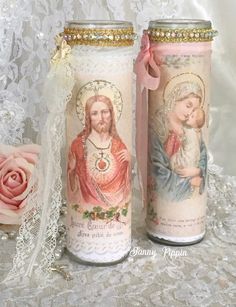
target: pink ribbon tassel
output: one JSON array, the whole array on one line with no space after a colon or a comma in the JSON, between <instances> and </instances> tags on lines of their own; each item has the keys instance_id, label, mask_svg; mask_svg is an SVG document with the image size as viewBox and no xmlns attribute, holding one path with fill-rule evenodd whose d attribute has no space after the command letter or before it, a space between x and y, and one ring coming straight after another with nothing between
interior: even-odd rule
<instances>
[{"instance_id":1,"label":"pink ribbon tassel","mask_svg":"<svg viewBox=\"0 0 236 307\"><path fill-rule=\"evenodd\" d=\"M158 66L155 62L153 58L153 53L150 47L150 43L147 31L144 31L141 42L141 49L137 57L134 68L134 71L137 77L136 82L136 153L138 168L138 172L139 182L142 196L142 200L144 207L146 204L147 178L147 161L148 139L148 110L147 97L148 89L153 90L157 89L159 85L160 81L160 71ZM152 69L152 76L149 71L149 67L153 68Z\"/></svg>"}]
</instances>

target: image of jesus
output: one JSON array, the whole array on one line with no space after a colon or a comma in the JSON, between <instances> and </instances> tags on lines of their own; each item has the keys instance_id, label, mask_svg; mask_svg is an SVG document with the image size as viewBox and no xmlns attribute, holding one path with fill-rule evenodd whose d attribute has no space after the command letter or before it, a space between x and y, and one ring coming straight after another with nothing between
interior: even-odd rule
<instances>
[{"instance_id":1,"label":"image of jesus","mask_svg":"<svg viewBox=\"0 0 236 307\"><path fill-rule=\"evenodd\" d=\"M85 108L85 128L73 141L69 149L67 174L68 174L67 192L69 202L84 205L88 204L93 205L98 205L104 207L123 205L129 201L131 189L131 170L130 155L125 144L123 142L117 132L113 105L111 101L108 97L101 95L96 95L91 97L86 101Z\"/></svg>"}]
</instances>

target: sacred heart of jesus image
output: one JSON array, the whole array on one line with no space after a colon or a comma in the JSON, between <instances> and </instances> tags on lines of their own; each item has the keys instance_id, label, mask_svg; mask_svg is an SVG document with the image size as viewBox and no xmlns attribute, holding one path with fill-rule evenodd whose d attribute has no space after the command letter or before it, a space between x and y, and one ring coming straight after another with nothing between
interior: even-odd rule
<instances>
[{"instance_id":1,"label":"sacred heart of jesus image","mask_svg":"<svg viewBox=\"0 0 236 307\"><path fill-rule=\"evenodd\" d=\"M121 206L130 201L131 187L130 179L131 171L131 157L127 147L119 135L117 128L117 124L122 114L123 104L121 93L115 85L105 80L96 80L87 83L80 88L76 96L76 111L78 119L83 127L78 133L70 145L68 156L67 176L68 176L67 192L69 201L83 206L87 204L99 206L106 208L113 206Z\"/></svg>"}]
</instances>

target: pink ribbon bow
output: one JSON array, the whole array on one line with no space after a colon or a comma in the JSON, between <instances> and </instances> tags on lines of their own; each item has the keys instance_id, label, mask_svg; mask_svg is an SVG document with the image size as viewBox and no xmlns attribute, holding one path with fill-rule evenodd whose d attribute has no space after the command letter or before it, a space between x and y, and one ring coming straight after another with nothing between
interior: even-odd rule
<instances>
[{"instance_id":1,"label":"pink ribbon bow","mask_svg":"<svg viewBox=\"0 0 236 307\"><path fill-rule=\"evenodd\" d=\"M147 97L148 89L153 90L157 89L159 85L160 81L160 71L158 66L154 60L153 56L153 52L150 45L149 37L147 31L144 31L141 41L141 49L139 53L135 62L134 71L137 77L136 82L136 154L138 166L138 174L143 204L146 205L147 177L147 163L148 141L148 112ZM151 70L152 76L149 71L149 70Z\"/></svg>"},{"instance_id":2,"label":"pink ribbon bow","mask_svg":"<svg viewBox=\"0 0 236 307\"><path fill-rule=\"evenodd\" d=\"M146 30L145 30L142 37L141 42L141 47L135 63L134 72L136 73L137 77L137 82L138 84L142 84L145 88L153 90L157 89L159 85L160 79L160 71L158 66L155 62L153 58L153 53L151 48L150 45L149 37ZM152 76L149 72L149 67L151 67L153 71L154 76Z\"/></svg>"}]
</instances>

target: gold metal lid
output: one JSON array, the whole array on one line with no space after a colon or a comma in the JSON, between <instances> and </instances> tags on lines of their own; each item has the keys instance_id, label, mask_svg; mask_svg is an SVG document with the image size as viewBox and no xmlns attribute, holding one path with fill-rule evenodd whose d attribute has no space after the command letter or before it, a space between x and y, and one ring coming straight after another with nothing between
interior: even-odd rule
<instances>
[{"instance_id":1,"label":"gold metal lid","mask_svg":"<svg viewBox=\"0 0 236 307\"><path fill-rule=\"evenodd\" d=\"M149 24L148 33L151 41L156 42L178 43L181 42L205 42L212 41L215 36L216 36L218 32L212 29L211 21L196 19L161 19L159 20L150 21Z\"/></svg>"},{"instance_id":2,"label":"gold metal lid","mask_svg":"<svg viewBox=\"0 0 236 307\"><path fill-rule=\"evenodd\" d=\"M131 22L123 21L87 20L80 21L71 21L67 22L62 35L69 45L80 45L103 46L110 46L114 47L125 46L132 46L136 38L136 34L134 32L133 26Z\"/></svg>"}]
</instances>

